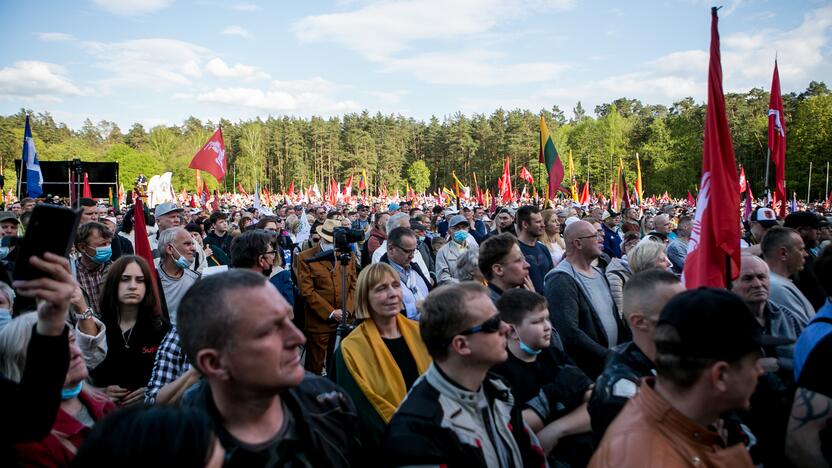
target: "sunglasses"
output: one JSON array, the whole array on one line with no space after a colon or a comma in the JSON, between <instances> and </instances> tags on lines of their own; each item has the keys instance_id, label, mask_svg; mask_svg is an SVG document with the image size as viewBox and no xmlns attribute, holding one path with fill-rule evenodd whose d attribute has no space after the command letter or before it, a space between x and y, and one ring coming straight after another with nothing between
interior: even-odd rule
<instances>
[{"instance_id":1,"label":"sunglasses","mask_svg":"<svg viewBox=\"0 0 832 468\"><path fill-rule=\"evenodd\" d=\"M482 332L483 333L489 333L489 334L498 332L501 328L502 322L501 318L499 314L498 314L480 324L470 328L457 333L457 335L470 335Z\"/></svg>"}]
</instances>

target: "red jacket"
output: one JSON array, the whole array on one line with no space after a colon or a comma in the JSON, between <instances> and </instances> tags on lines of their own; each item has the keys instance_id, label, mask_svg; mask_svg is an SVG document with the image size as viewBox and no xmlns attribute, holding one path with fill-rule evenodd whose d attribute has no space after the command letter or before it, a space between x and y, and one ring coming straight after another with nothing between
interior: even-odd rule
<instances>
[{"instance_id":1,"label":"red jacket","mask_svg":"<svg viewBox=\"0 0 832 468\"><path fill-rule=\"evenodd\" d=\"M59 409L55 422L49 435L40 441L17 444L15 449L19 466L62 467L68 466L90 430L66 411ZM79 395L79 398L96 422L116 408L112 401L102 395L96 394L84 389Z\"/></svg>"}]
</instances>

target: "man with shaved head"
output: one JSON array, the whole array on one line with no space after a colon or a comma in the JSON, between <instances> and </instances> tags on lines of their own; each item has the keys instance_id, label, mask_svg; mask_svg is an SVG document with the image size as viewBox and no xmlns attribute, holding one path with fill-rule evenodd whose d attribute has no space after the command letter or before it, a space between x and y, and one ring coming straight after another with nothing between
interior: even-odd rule
<instances>
[{"instance_id":1,"label":"man with shaved head","mask_svg":"<svg viewBox=\"0 0 832 468\"><path fill-rule=\"evenodd\" d=\"M576 221L567 226L564 232L566 251L565 259L553 270L546 275L544 290L549 306L550 319L562 337L565 350L576 363L590 378L595 379L603 368L604 362L612 347L631 339L629 330L622 320L613 299L604 273L591 263L602 254L603 230L586 221Z\"/></svg>"}]
</instances>

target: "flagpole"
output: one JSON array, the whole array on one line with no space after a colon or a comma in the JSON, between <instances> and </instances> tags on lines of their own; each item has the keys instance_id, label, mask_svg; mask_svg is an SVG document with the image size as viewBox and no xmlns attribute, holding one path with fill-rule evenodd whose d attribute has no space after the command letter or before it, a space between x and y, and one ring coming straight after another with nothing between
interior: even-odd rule
<instances>
[{"instance_id":1,"label":"flagpole","mask_svg":"<svg viewBox=\"0 0 832 468\"><path fill-rule=\"evenodd\" d=\"M829 162L827 162L826 175L826 183L824 195L825 198L828 198L829 188L828 190L829 182Z\"/></svg>"},{"instance_id":2,"label":"flagpole","mask_svg":"<svg viewBox=\"0 0 832 468\"><path fill-rule=\"evenodd\" d=\"M769 147L767 150L766 162L765 179L765 191L768 192L769 188L769 172L771 156L771 151Z\"/></svg>"},{"instance_id":3,"label":"flagpole","mask_svg":"<svg viewBox=\"0 0 832 468\"><path fill-rule=\"evenodd\" d=\"M811 176L812 178L812 161L810 161L809 176L807 191L807 198L806 202L808 206L808 204L810 200L811 180L812 182Z\"/></svg>"}]
</instances>

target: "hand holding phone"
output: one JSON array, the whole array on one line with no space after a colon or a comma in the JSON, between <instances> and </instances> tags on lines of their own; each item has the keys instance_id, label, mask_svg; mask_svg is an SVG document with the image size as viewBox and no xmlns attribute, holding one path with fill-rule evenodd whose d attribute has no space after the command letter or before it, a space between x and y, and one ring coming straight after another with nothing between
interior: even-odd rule
<instances>
[{"instance_id":1,"label":"hand holding phone","mask_svg":"<svg viewBox=\"0 0 832 468\"><path fill-rule=\"evenodd\" d=\"M33 257L42 257L47 252L66 258L74 242L78 224L80 219L80 211L73 210L52 205L38 205L34 209L24 237L20 239L18 249L18 256L13 275L15 280L31 280L47 276L48 272L33 265L29 260Z\"/></svg>"}]
</instances>

